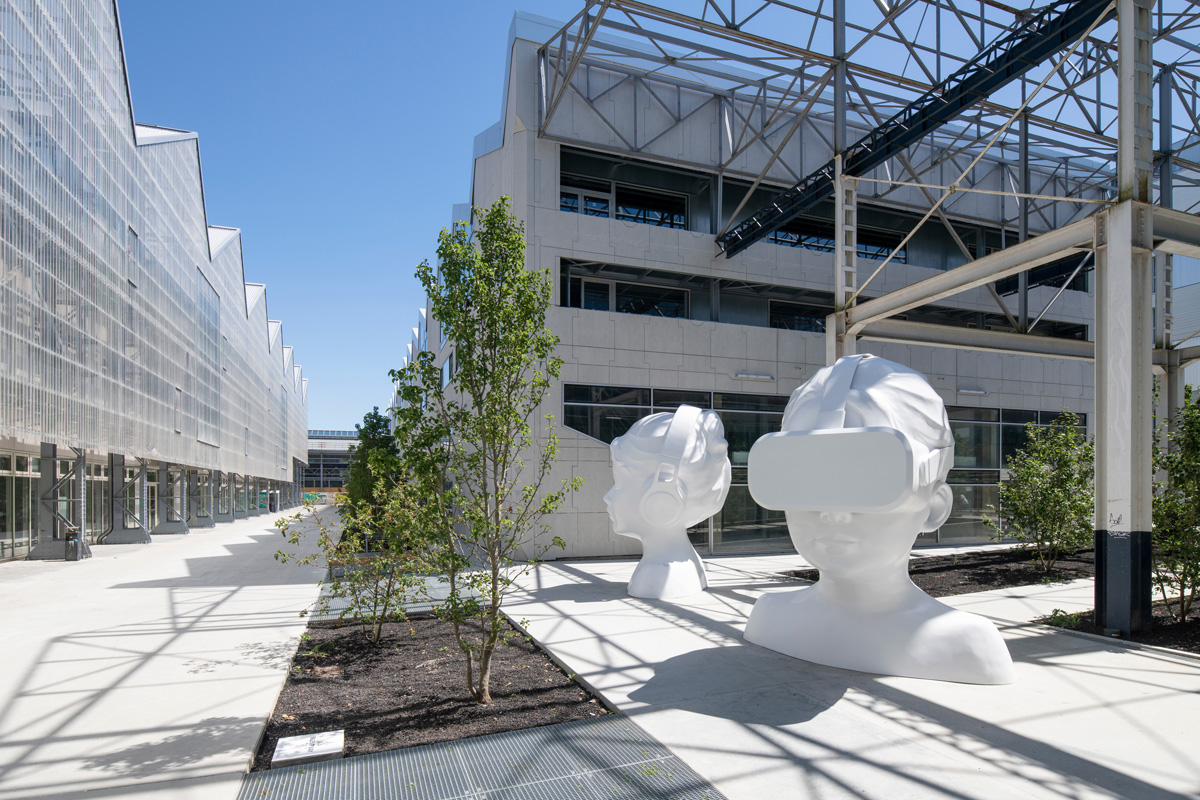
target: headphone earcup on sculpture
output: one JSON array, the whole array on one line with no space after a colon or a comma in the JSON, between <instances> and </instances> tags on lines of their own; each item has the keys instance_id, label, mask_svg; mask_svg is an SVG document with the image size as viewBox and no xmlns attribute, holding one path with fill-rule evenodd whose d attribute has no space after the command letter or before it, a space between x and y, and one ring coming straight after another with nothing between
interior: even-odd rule
<instances>
[{"instance_id":1,"label":"headphone earcup on sculpture","mask_svg":"<svg viewBox=\"0 0 1200 800\"><path fill-rule=\"evenodd\" d=\"M650 489L643 497L640 504L642 513L648 522L659 527L666 527L676 523L683 512L685 501L685 493L678 481L674 481L666 486L659 485Z\"/></svg>"}]
</instances>

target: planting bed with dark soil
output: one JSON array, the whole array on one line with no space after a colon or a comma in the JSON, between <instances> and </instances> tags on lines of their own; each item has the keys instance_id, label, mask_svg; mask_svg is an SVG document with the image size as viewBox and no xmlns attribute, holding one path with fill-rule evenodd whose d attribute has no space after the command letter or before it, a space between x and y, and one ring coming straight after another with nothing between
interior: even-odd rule
<instances>
[{"instance_id":1,"label":"planting bed with dark soil","mask_svg":"<svg viewBox=\"0 0 1200 800\"><path fill-rule=\"evenodd\" d=\"M498 644L492 661L491 690L494 703L488 707L476 704L465 689L465 665L449 625L429 615L421 615L404 622L386 623L380 645L369 644L357 625L311 624L307 632L311 640L302 641L255 758L254 770L268 769L278 738L339 729L345 730L345 756L353 756L593 717L609 713L599 700L557 667L542 650L515 631L507 644Z\"/></svg>"},{"instance_id":2,"label":"planting bed with dark soil","mask_svg":"<svg viewBox=\"0 0 1200 800\"><path fill-rule=\"evenodd\" d=\"M1185 621L1177 623L1163 603L1159 601L1154 606L1151 632L1145 633L1135 633L1128 639L1138 643L1181 650L1200 654L1200 606L1193 605ZM1038 620L1045 624L1093 634L1103 635L1103 631L1095 626L1093 610L1077 614L1059 614Z\"/></svg>"},{"instance_id":3,"label":"planting bed with dark soil","mask_svg":"<svg viewBox=\"0 0 1200 800\"><path fill-rule=\"evenodd\" d=\"M1047 573L1033 560L1031 551L1016 548L955 555L910 558L909 571L914 583L932 597L942 597L1032 584L1060 582L1094 577L1094 558L1091 550L1064 556L1058 559L1053 569ZM820 578L817 569L788 571L788 576L815 581Z\"/></svg>"}]
</instances>

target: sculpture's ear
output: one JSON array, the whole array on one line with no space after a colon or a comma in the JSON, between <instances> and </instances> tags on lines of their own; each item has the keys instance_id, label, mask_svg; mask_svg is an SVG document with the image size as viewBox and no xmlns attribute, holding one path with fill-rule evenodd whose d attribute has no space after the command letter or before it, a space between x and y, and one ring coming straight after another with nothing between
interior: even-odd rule
<instances>
[{"instance_id":1,"label":"sculpture's ear","mask_svg":"<svg viewBox=\"0 0 1200 800\"><path fill-rule=\"evenodd\" d=\"M945 482L940 481L931 498L929 514L921 532L933 532L940 528L947 520L951 512L953 504L953 492Z\"/></svg>"}]
</instances>

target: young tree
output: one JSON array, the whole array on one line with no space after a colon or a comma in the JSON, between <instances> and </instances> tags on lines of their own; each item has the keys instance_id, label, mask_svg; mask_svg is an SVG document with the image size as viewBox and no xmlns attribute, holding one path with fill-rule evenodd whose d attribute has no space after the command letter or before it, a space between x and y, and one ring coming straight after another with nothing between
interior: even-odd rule
<instances>
[{"instance_id":1,"label":"young tree","mask_svg":"<svg viewBox=\"0 0 1200 800\"><path fill-rule=\"evenodd\" d=\"M1153 512L1154 581L1173 617L1180 621L1186 619L1200 588L1200 398L1190 385L1185 390L1185 402L1175 417L1170 421L1167 449L1155 448L1155 467L1166 478L1156 482Z\"/></svg>"},{"instance_id":2,"label":"young tree","mask_svg":"<svg viewBox=\"0 0 1200 800\"><path fill-rule=\"evenodd\" d=\"M352 505L373 501L377 478L394 477L399 470L399 458L397 444L386 416L380 413L377 406L364 416L362 423L355 426L358 436L357 443L351 448L345 483L346 498Z\"/></svg>"},{"instance_id":3,"label":"young tree","mask_svg":"<svg viewBox=\"0 0 1200 800\"><path fill-rule=\"evenodd\" d=\"M580 479L564 480L560 488L542 490L558 452L552 416L547 415L544 433L537 441L530 421L563 364L554 354L558 339L544 325L553 290L549 271L532 272L524 267L524 227L510 213L510 199L504 196L489 209L474 208L474 234L461 222L439 234L437 271L425 261L416 272L431 302L432 314L453 346L455 371L447 376L435 367L431 353L422 353L402 370L394 371L404 403L397 413L397 434L402 449L406 478L424 501L425 523L439 542L437 553L450 592L439 611L452 624L465 660L467 688L478 703L490 704L490 659L506 627L500 606L520 575L551 546L564 546L557 537L547 543L537 539L548 531L542 517L560 508L567 492L579 487Z\"/></svg>"},{"instance_id":4,"label":"young tree","mask_svg":"<svg viewBox=\"0 0 1200 800\"><path fill-rule=\"evenodd\" d=\"M425 510L405 485L382 476L376 483L375 494L371 502L339 504L340 521L332 515L317 516L311 501L306 501L303 509L276 522L288 544L300 548L305 538L316 534L316 550L306 556L296 551L279 549L274 557L283 563L317 564L329 569L315 612L324 616L337 604L339 621L350 620L358 624L364 637L372 644L379 645L385 622L405 619L405 605L426 595L426 576L432 567L428 544L421 538L427 528L419 522Z\"/></svg>"},{"instance_id":5,"label":"young tree","mask_svg":"<svg viewBox=\"0 0 1200 800\"><path fill-rule=\"evenodd\" d=\"M1078 419L1066 411L1049 426L1026 425L1027 439L1025 446L1007 458L1008 479L1001 484L998 520L988 519L986 523L998 531L998 537L1009 537L1025 543L1032 548L1035 560L1048 573L1062 554L1087 547L1093 540L1094 506L1093 488L1094 447L1078 429Z\"/></svg>"}]
</instances>

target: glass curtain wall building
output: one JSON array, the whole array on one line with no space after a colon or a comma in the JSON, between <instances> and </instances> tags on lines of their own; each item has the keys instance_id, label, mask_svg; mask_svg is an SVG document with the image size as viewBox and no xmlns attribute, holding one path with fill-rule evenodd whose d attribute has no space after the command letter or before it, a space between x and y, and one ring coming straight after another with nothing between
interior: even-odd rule
<instances>
[{"instance_id":1,"label":"glass curtain wall building","mask_svg":"<svg viewBox=\"0 0 1200 800\"><path fill-rule=\"evenodd\" d=\"M303 473L303 490L306 495L316 495L321 497L324 502L332 502L335 495L342 492L349 464L350 450L357 442L358 435L356 430L308 430L308 461Z\"/></svg>"},{"instance_id":2,"label":"glass curtain wall building","mask_svg":"<svg viewBox=\"0 0 1200 800\"><path fill-rule=\"evenodd\" d=\"M269 320L265 286L244 282L240 230L207 224L197 134L134 123L116 3L68 0L60 3L0 3L0 200L0 557L55 557L53 542L148 541L147 531L180 532L262 510L263 498L275 492L277 503L296 500L299 468L306 460L307 386L278 321Z\"/></svg>"},{"instance_id":3,"label":"glass curtain wall building","mask_svg":"<svg viewBox=\"0 0 1200 800\"><path fill-rule=\"evenodd\" d=\"M575 475L586 483L550 521L551 533L567 543L547 557L634 555L638 542L612 533L602 498L612 483L609 443L641 416L686 402L717 411L725 423L735 481L721 514L690 532L695 543L714 553L785 550L791 547L782 516L756 506L745 483L745 457L755 438L778 429L788 396L827 361L826 319L835 309L835 250L838 234L833 200L819 203L746 251L725 258L716 238L832 157L834 105L829 91L792 104L793 75L746 77L771 57L747 51L736 65L728 47L703 40L702 27L655 17L663 38L639 51L625 39L646 32L591 18L595 31L518 13L512 23L499 121L475 138L470 205L486 207L505 194L525 226L528 268L548 271L555 284L547 325L559 337L563 371L536 417L554 415L559 439L559 464L547 484ZM1020 440L1025 422L1041 424L1066 408L1090 423L1094 397L1092 366L1079 360L975 351L863 338L857 348L907 365L926 375L949 409L956 440L953 516L941 530L923 537L923 542L988 542L992 533L982 522L995 505L1005 454ZM928 203L916 187L888 183L895 173L879 168L858 184L854 254L862 277L889 260L865 297L892 292L1083 216L1091 207L1049 200L1019 225L1017 202L1000 194L1012 186L1016 141L1006 137L979 162L971 183L991 194L958 194L942 206L947 219L917 226ZM986 286L905 311L898 322L1012 333L1018 295L1034 310L1038 335L1086 342L1094 317L1090 254L1039 266L1022 283L1014 276L992 286L1007 305L1002 309ZM1067 197L1099 198L1104 190L1086 181L1106 166L1062 159L1042 140L1030 149L1030 180ZM949 182L956 127L940 143L926 138L905 155L930 184ZM453 347L425 307L407 352L430 350L447 375L453 371ZM697 73L671 66L681 42L696 42ZM850 141L870 132L875 123L850 113ZM455 220L467 218L466 205L454 207ZM740 95L745 86L760 87L760 94Z\"/></svg>"}]
</instances>

